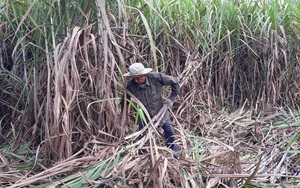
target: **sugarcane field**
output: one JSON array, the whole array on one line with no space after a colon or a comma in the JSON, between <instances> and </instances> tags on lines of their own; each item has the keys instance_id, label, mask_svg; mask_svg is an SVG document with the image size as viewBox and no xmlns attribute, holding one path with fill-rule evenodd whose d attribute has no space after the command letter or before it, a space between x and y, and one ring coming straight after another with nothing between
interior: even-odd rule
<instances>
[{"instance_id":1,"label":"sugarcane field","mask_svg":"<svg viewBox=\"0 0 300 188\"><path fill-rule=\"evenodd\" d=\"M169 0L64 0L0 0L0 187L8 188L199 188L300 188L300 0L187 0L183 1Z\"/></svg>"}]
</instances>

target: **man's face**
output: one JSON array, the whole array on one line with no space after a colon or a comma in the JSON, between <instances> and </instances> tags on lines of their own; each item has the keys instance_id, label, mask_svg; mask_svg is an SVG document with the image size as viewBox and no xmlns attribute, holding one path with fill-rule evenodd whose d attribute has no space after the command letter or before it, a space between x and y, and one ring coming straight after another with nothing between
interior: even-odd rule
<instances>
[{"instance_id":1,"label":"man's face","mask_svg":"<svg viewBox=\"0 0 300 188\"><path fill-rule=\"evenodd\" d=\"M136 84L137 83L139 85L144 84L146 81L146 76L144 75L136 77L133 78Z\"/></svg>"}]
</instances>

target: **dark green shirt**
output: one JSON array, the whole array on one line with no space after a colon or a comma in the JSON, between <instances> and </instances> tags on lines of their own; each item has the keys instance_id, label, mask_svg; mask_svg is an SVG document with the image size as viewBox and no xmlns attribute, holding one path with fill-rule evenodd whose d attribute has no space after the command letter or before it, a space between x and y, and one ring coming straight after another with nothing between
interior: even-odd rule
<instances>
[{"instance_id":1,"label":"dark green shirt","mask_svg":"<svg viewBox=\"0 0 300 188\"><path fill-rule=\"evenodd\" d=\"M163 86L168 85L166 86L171 86L171 94L168 98L174 101L179 91L179 86L178 79L175 77L156 72L151 72L146 75L146 83L142 86L135 83L133 79L129 81L126 88L138 99L140 100L147 110L152 118L153 117L158 113L163 106L164 101L162 95L161 90ZM123 106L124 100L121 104L123 108Z\"/></svg>"}]
</instances>

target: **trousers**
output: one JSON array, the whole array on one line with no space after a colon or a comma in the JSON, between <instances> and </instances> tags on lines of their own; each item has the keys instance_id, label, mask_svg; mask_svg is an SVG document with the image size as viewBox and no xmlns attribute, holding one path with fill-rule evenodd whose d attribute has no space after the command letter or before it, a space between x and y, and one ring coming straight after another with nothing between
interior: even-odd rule
<instances>
[{"instance_id":1,"label":"trousers","mask_svg":"<svg viewBox=\"0 0 300 188\"><path fill-rule=\"evenodd\" d=\"M172 123L169 117L168 118L162 126L163 130L164 130L164 134L165 142L166 146L176 152L179 150L179 146L175 143L174 130L172 124ZM138 121L139 129L140 130L144 128L144 123L143 123L140 121Z\"/></svg>"}]
</instances>

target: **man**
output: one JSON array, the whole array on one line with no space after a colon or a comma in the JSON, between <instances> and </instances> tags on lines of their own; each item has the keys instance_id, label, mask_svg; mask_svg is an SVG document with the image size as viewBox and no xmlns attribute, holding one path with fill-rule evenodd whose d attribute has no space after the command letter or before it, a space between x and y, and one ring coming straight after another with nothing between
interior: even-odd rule
<instances>
[{"instance_id":1,"label":"man","mask_svg":"<svg viewBox=\"0 0 300 188\"><path fill-rule=\"evenodd\" d=\"M179 91L179 84L177 78L160 73L156 72L151 72L153 68L145 68L142 63L133 63L129 68L129 72L123 75L126 77L132 78L128 83L126 89L132 93L136 98L140 100L147 110L152 119L162 108L165 103L171 108L177 95ZM175 144L174 132L168 111L167 110L160 123L164 131L164 135L166 143L166 146L176 152L180 149L177 144ZM171 94L167 100L162 99L161 88L166 85L171 86ZM139 126L139 130L143 129L144 125L143 121L140 118L138 121ZM124 105L124 96L121 102L122 110ZM175 158L178 158L177 155L173 154Z\"/></svg>"}]
</instances>

